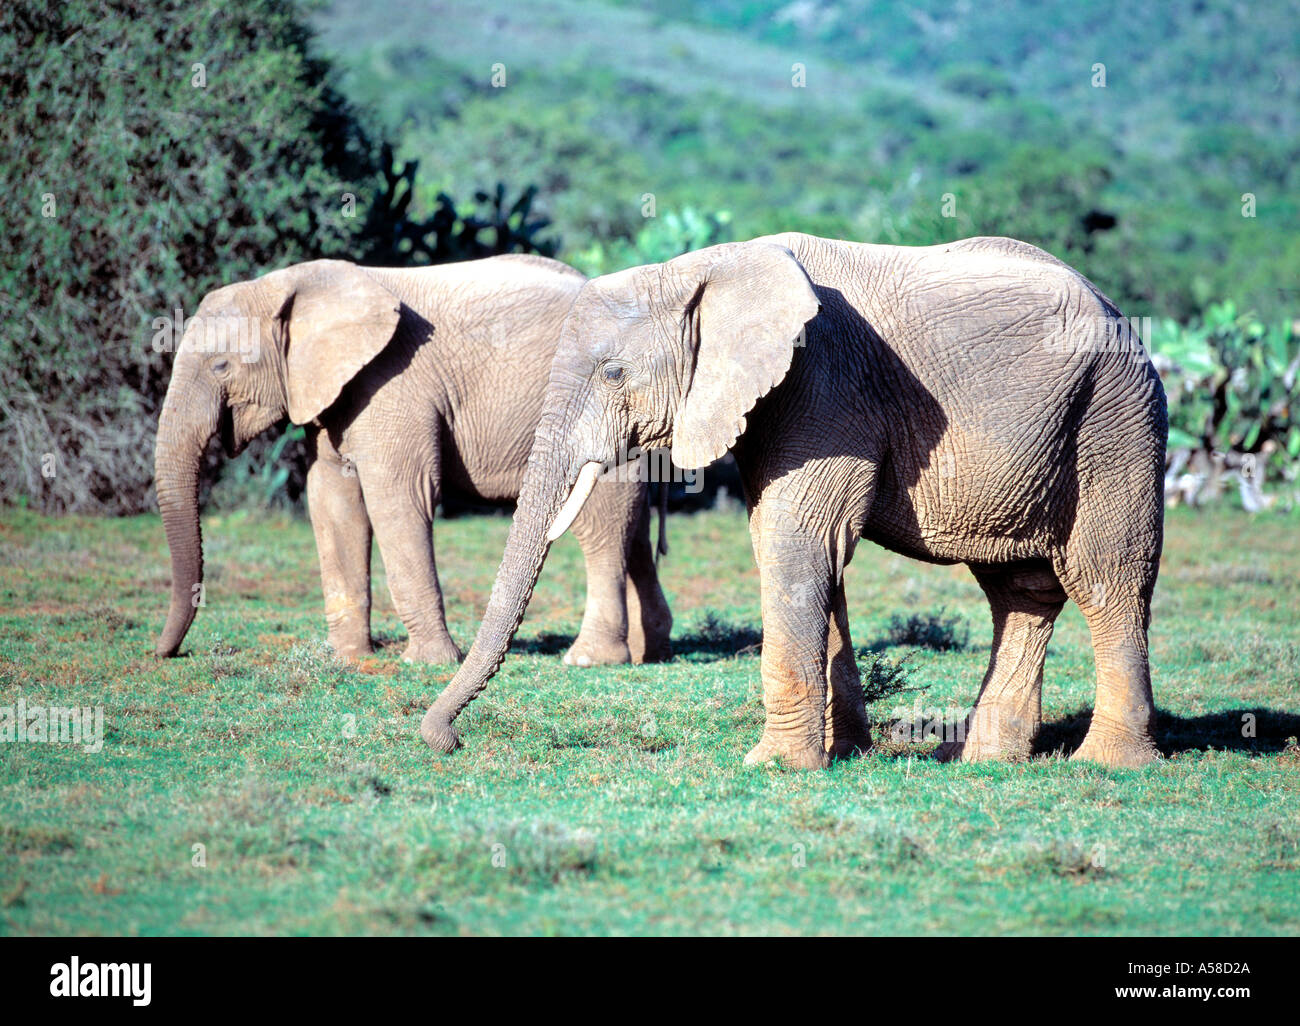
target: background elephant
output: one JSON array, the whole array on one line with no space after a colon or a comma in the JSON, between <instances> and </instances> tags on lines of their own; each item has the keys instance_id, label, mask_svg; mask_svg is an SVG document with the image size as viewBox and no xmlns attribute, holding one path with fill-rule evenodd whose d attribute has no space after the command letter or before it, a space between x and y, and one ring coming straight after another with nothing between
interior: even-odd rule
<instances>
[{"instance_id":1,"label":"background elephant","mask_svg":"<svg viewBox=\"0 0 1300 1026\"><path fill-rule=\"evenodd\" d=\"M1166 402L1158 376L1115 307L1076 271L1029 244L983 237L923 249L867 245L790 234L722 246L592 280L583 289L563 327L552 380L496 586L470 656L423 720L422 734L431 747L449 751L459 740L451 722L497 669L524 610L549 544L581 509L600 465L628 441L646 447L671 443L676 464L696 468L733 448L743 477L761 586L765 731L746 762L776 758L810 768L869 745L868 727L844 600L843 574L860 536L930 563L967 562L989 600L994 623L993 654L964 738L942 754L970 758L1027 756L1041 722L1041 670L1053 622L1068 597L1079 605L1092 631L1098 700L1078 758L1135 766L1156 757L1147 644L1149 608L1161 551Z\"/></svg>"},{"instance_id":2,"label":"background elephant","mask_svg":"<svg viewBox=\"0 0 1300 1026\"><path fill-rule=\"evenodd\" d=\"M202 548L197 501L198 474L203 450L216 432L232 457L257 435L285 417L307 427L314 458L308 474L308 502L319 553L330 644L345 659L369 653L371 525L384 561L395 606L410 635L406 659L446 663L462 656L446 627L430 526L445 487L490 501L517 497L563 318L585 280L579 273L549 258L513 255L418 269L368 269L340 261L314 261L208 293L185 330L160 419L156 452L156 489L172 560L172 603L156 652L174 655L196 613L194 596L202 579ZM644 483L603 482L574 528L587 562L587 606L580 633L564 660L581 666L667 657L671 617L658 583L649 540L649 514Z\"/></svg>"}]
</instances>

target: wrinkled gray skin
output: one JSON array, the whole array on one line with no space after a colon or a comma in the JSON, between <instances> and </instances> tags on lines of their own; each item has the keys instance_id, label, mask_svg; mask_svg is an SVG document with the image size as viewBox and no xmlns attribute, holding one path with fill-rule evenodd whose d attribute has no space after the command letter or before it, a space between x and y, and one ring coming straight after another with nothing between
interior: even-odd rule
<instances>
[{"instance_id":1,"label":"wrinkled gray skin","mask_svg":"<svg viewBox=\"0 0 1300 1026\"><path fill-rule=\"evenodd\" d=\"M586 278L559 262L531 256L504 256L452 265L400 270L363 268L341 261L308 262L209 293L186 328L161 416L156 451L156 489L172 560L172 605L156 653L174 656L195 615L195 589L202 580L202 554L197 497L198 473L204 447L219 432L229 456L284 417L306 426L314 456L307 483L310 514L318 546L330 644L346 660L370 654L370 562L373 532L379 544L396 608L410 635L407 660L442 663L462 658L447 629L430 528L444 486L490 501L518 496L561 323ZM570 664L593 665L667 658L671 620L655 572L644 483L603 481L574 527L587 562L587 607L579 637L563 658ZM202 349L230 348L240 321L258 331L260 359Z\"/></svg>"},{"instance_id":2,"label":"wrinkled gray skin","mask_svg":"<svg viewBox=\"0 0 1300 1026\"><path fill-rule=\"evenodd\" d=\"M1091 726L1075 758L1133 767L1156 757L1147 643L1149 609L1161 550L1166 401L1157 376L1110 302L1078 273L1032 245L984 237L922 249L866 245L788 234L718 247L589 281L566 319L518 508L487 613L466 662L423 720L422 735L433 748L447 752L459 741L451 722L498 668L553 536L580 500L583 465L609 459L623 439L645 446L671 443L679 466L702 466L732 447L745 485L753 547L760 573L764 640L761 664L766 727L746 763L780 758L797 767L818 767L870 744L845 604L843 573L861 536L922 561L968 564L990 602L994 626L992 658L962 740L944 745L942 757L970 759L1027 757L1040 726L1042 670L1053 623L1067 598L1079 605L1092 631L1098 691Z\"/></svg>"}]
</instances>

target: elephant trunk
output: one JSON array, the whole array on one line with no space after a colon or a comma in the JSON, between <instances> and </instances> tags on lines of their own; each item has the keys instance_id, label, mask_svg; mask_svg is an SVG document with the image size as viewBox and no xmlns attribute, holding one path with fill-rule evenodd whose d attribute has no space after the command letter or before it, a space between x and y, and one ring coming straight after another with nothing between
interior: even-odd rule
<instances>
[{"instance_id":1,"label":"elephant trunk","mask_svg":"<svg viewBox=\"0 0 1300 1026\"><path fill-rule=\"evenodd\" d=\"M460 742L452 721L484 688L503 662L508 646L521 623L551 542L560 536L576 516L599 475L602 464L582 461L566 452L567 426L557 422L559 418L544 418L538 430L505 549L484 617L466 660L426 714L421 724L421 734L430 748L450 753Z\"/></svg>"},{"instance_id":2,"label":"elephant trunk","mask_svg":"<svg viewBox=\"0 0 1300 1026\"><path fill-rule=\"evenodd\" d=\"M167 620L155 650L159 657L174 656L195 616L200 599L198 588L203 579L202 542L198 508L199 471L205 447L218 428L223 400L214 385L192 380L194 374L174 374L160 418L155 455L155 476L157 499L170 552L172 571L172 590Z\"/></svg>"}]
</instances>

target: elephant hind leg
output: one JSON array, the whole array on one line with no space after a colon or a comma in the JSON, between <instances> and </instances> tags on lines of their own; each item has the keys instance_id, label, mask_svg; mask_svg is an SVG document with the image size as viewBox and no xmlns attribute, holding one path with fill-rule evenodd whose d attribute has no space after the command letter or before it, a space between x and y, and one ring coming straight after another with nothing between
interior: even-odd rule
<instances>
[{"instance_id":1,"label":"elephant hind leg","mask_svg":"<svg viewBox=\"0 0 1300 1026\"><path fill-rule=\"evenodd\" d=\"M660 585L650 538L650 512L648 502L643 502L635 531L628 543L626 591L628 634L627 641L632 663L642 663L666 661L672 658L671 631L673 622L671 613Z\"/></svg>"},{"instance_id":2,"label":"elephant hind leg","mask_svg":"<svg viewBox=\"0 0 1300 1026\"><path fill-rule=\"evenodd\" d=\"M1041 726L1041 688L1046 650L1055 622L1068 596L1049 566L1011 569L971 569L989 600L994 630L990 661L975 705L966 720L964 736L946 741L936 755L943 760L1025 759L1030 756L1035 738Z\"/></svg>"},{"instance_id":3,"label":"elephant hind leg","mask_svg":"<svg viewBox=\"0 0 1300 1026\"><path fill-rule=\"evenodd\" d=\"M1067 572L1061 576L1071 599L1079 606L1089 626L1093 644L1097 678L1094 711L1087 735L1073 758L1120 767L1138 767L1160 757L1154 738L1155 711L1148 656L1148 635L1151 599L1158 568L1158 552L1145 556L1126 555L1114 550L1101 554L1088 550L1066 552Z\"/></svg>"}]
</instances>

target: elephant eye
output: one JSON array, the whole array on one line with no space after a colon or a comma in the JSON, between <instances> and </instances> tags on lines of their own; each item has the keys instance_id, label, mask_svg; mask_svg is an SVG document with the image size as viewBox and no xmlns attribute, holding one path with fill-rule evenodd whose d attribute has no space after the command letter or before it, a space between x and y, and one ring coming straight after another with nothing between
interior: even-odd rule
<instances>
[{"instance_id":1,"label":"elephant eye","mask_svg":"<svg viewBox=\"0 0 1300 1026\"><path fill-rule=\"evenodd\" d=\"M620 365L611 363L606 365L603 369L602 374L604 379L607 384L616 386L623 382L625 375L625 368Z\"/></svg>"},{"instance_id":2,"label":"elephant eye","mask_svg":"<svg viewBox=\"0 0 1300 1026\"><path fill-rule=\"evenodd\" d=\"M229 362L225 359L220 359L212 363L211 369L214 374L221 375L225 374L229 367Z\"/></svg>"}]
</instances>

